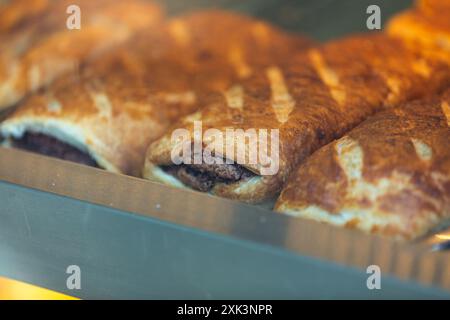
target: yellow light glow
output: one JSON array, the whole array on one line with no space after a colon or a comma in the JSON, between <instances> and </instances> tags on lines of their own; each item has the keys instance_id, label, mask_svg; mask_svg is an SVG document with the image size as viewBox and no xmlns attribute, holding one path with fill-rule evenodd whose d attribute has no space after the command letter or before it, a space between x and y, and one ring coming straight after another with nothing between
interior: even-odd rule
<instances>
[{"instance_id":1,"label":"yellow light glow","mask_svg":"<svg viewBox=\"0 0 450 320\"><path fill-rule=\"evenodd\" d=\"M450 240L450 234L436 234L435 237L439 238L437 239L446 240Z\"/></svg>"},{"instance_id":2,"label":"yellow light glow","mask_svg":"<svg viewBox=\"0 0 450 320\"><path fill-rule=\"evenodd\" d=\"M79 300L76 298L72 297L46 289L25 283L5 278L0 278L0 300Z\"/></svg>"}]
</instances>

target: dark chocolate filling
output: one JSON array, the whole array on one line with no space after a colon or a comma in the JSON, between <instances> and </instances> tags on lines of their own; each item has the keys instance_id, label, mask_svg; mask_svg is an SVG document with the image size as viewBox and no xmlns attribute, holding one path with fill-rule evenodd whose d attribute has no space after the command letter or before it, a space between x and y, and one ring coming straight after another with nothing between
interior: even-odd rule
<instances>
[{"instance_id":1,"label":"dark chocolate filling","mask_svg":"<svg viewBox=\"0 0 450 320\"><path fill-rule=\"evenodd\" d=\"M12 146L21 149L41 154L52 157L74 162L94 167L99 167L95 160L88 154L70 145L60 141L59 140L44 134L32 133L27 132L19 139L12 139Z\"/></svg>"},{"instance_id":2,"label":"dark chocolate filling","mask_svg":"<svg viewBox=\"0 0 450 320\"><path fill-rule=\"evenodd\" d=\"M212 189L216 183L231 183L250 178L254 176L255 174L243 167L237 164L190 164L188 165L182 164L180 165L161 166L162 170L178 178L179 180L193 189L206 192Z\"/></svg>"}]
</instances>

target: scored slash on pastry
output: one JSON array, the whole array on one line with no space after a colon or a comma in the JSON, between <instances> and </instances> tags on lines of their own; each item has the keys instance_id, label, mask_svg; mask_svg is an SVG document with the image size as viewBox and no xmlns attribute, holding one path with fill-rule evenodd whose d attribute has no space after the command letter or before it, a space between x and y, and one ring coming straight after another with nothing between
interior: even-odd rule
<instances>
[{"instance_id":1,"label":"scored slash on pastry","mask_svg":"<svg viewBox=\"0 0 450 320\"><path fill-rule=\"evenodd\" d=\"M272 96L271 101L273 110L275 114L278 121L283 124L288 121L290 113L292 112L295 106L295 101L289 93L289 91L286 85L282 71L276 67L272 67L267 69L267 78L269 79Z\"/></svg>"}]
</instances>

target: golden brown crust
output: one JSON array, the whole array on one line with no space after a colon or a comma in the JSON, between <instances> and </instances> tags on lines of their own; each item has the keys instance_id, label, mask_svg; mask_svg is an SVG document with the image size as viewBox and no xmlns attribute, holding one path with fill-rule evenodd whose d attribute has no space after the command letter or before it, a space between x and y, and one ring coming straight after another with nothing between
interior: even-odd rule
<instances>
[{"instance_id":1,"label":"golden brown crust","mask_svg":"<svg viewBox=\"0 0 450 320\"><path fill-rule=\"evenodd\" d=\"M417 3L416 8L411 9L394 16L389 22L387 29L387 33L392 36L402 39L410 48L434 59L439 59L450 64L450 2L443 0L422 0Z\"/></svg>"},{"instance_id":2,"label":"golden brown crust","mask_svg":"<svg viewBox=\"0 0 450 320\"><path fill-rule=\"evenodd\" d=\"M304 217L401 239L412 239L422 235L450 215L450 90L441 97L416 101L395 109L380 113L369 119L340 139L320 149L298 168L279 197L275 210L296 216Z\"/></svg>"},{"instance_id":3,"label":"golden brown crust","mask_svg":"<svg viewBox=\"0 0 450 320\"><path fill-rule=\"evenodd\" d=\"M337 138L375 112L408 100L435 92L446 86L450 79L450 70L446 64L427 59L409 50L400 42L381 34L371 34L351 37L329 43L290 60L287 65L274 66L261 70L240 84L241 100L240 109L229 102L228 96L232 88L224 92L222 97L197 113L179 121L160 139L154 142L149 148L146 162L149 168L144 169L148 177L155 176L151 172L155 165L172 165L171 153L176 143L170 140L174 129L183 128L193 131L193 120L201 120L204 131L211 127L224 133L227 128L243 129L280 129L280 166L277 174L233 183L217 183L211 193L226 197L251 202L259 202L275 196L281 189L287 177L296 165L320 147ZM249 170L259 173L258 165L249 166L244 164ZM234 161L234 155L221 154ZM247 151L251 146L245 145Z\"/></svg>"},{"instance_id":4,"label":"golden brown crust","mask_svg":"<svg viewBox=\"0 0 450 320\"><path fill-rule=\"evenodd\" d=\"M261 37L261 22L235 14L217 11L205 11L176 18L154 30L138 34L135 38L111 52L94 60L82 68L78 77L62 77L49 88L46 93L32 96L1 125L2 135L19 137L27 130L44 132L89 152L100 166L112 171L136 175L141 173L146 149L150 142L162 135L165 129L179 117L194 111L200 106L217 99L214 92L221 91L232 83L249 76L241 73L242 64L252 69L264 61L271 61L279 52L256 37ZM301 37L288 36L262 23L264 29L276 43L284 44L282 48L292 54L292 46L309 45L310 41ZM259 56L257 64L246 58L252 56ZM207 25L222 25L208 30ZM236 51L239 63L229 57L236 58ZM259 35L252 34L255 27Z\"/></svg>"},{"instance_id":5,"label":"golden brown crust","mask_svg":"<svg viewBox=\"0 0 450 320\"><path fill-rule=\"evenodd\" d=\"M28 6L20 1L13 1L0 12L0 17L4 16L6 20L0 35L0 109L9 107L21 100L25 96L49 84L62 74L76 70L80 64L97 55L130 38L136 31L154 26L161 19L161 8L147 1L137 0L113 1L109 0L80 0L76 1L66 0L46 2L36 1L31 1L32 10L28 11ZM81 30L70 30L66 28L67 6L77 4L82 12L82 19Z\"/></svg>"},{"instance_id":6,"label":"golden brown crust","mask_svg":"<svg viewBox=\"0 0 450 320\"><path fill-rule=\"evenodd\" d=\"M422 15L427 19L434 24L443 28L450 29L450 19L449 21L450 13L450 2L443 0L418 0L416 4L417 10Z\"/></svg>"}]
</instances>

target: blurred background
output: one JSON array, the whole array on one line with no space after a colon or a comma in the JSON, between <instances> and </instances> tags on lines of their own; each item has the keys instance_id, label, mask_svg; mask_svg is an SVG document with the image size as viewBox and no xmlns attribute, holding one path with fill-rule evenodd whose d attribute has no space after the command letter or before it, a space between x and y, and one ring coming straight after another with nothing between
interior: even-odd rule
<instances>
[{"instance_id":1,"label":"blurred background","mask_svg":"<svg viewBox=\"0 0 450 320\"><path fill-rule=\"evenodd\" d=\"M378 5L381 9L383 25L391 15L412 5L414 0L212 0L156 0L167 7L169 15L201 8L225 8L265 19L270 21L288 30L306 33L318 40L324 41L353 32L362 32L367 31L366 24L367 15L366 10L369 5Z\"/></svg>"}]
</instances>

